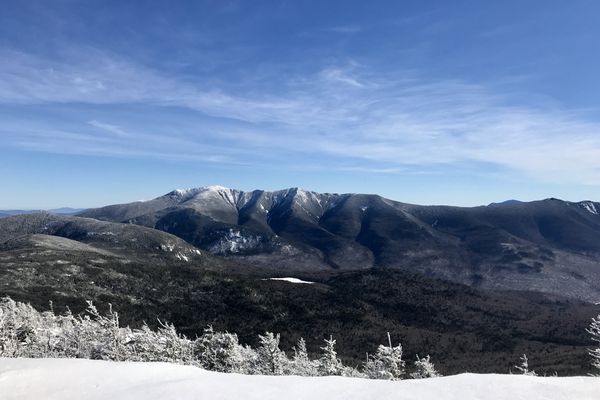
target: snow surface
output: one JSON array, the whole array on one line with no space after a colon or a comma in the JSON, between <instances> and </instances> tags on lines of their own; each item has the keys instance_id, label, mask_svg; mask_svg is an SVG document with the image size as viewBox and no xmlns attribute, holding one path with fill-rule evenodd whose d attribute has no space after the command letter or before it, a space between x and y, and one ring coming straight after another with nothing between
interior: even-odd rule
<instances>
[{"instance_id":1,"label":"snow surface","mask_svg":"<svg viewBox=\"0 0 600 400\"><path fill-rule=\"evenodd\" d=\"M588 377L546 378L517 375L488 375L464 374L446 377L417 380L406 380L398 382L336 377L252 376L211 372L194 367L162 363L139 363L70 359L14 359L0 358L0 399L5 400L81 400L109 399L114 400L204 399L217 400L231 399L260 400L293 400L297 399L324 400L383 399L456 400L533 400L537 399L554 400L598 400L600 391L600 378Z\"/></svg>"},{"instance_id":2,"label":"snow surface","mask_svg":"<svg viewBox=\"0 0 600 400\"><path fill-rule=\"evenodd\" d=\"M179 252L179 253L176 254L176 258L180 260L182 260L186 262L189 262L189 258L183 254Z\"/></svg>"},{"instance_id":3,"label":"snow surface","mask_svg":"<svg viewBox=\"0 0 600 400\"><path fill-rule=\"evenodd\" d=\"M173 252L175 245L170 243L166 243L168 244L161 244L161 250L167 252Z\"/></svg>"},{"instance_id":4,"label":"snow surface","mask_svg":"<svg viewBox=\"0 0 600 400\"><path fill-rule=\"evenodd\" d=\"M595 207L594 203L590 202L584 202L580 203L583 207L585 209L589 212L593 214L598 215L598 211L597 210Z\"/></svg>"},{"instance_id":5,"label":"snow surface","mask_svg":"<svg viewBox=\"0 0 600 400\"><path fill-rule=\"evenodd\" d=\"M312 284L315 282L301 280L301 279L290 277L285 277L281 278L269 278L265 280L284 281L297 284Z\"/></svg>"}]
</instances>

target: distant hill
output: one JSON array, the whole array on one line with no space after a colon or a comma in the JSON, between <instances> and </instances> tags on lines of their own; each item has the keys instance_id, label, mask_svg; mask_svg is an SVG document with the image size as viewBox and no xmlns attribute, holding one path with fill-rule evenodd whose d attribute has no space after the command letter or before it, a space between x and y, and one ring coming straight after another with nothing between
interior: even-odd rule
<instances>
[{"instance_id":1,"label":"distant hill","mask_svg":"<svg viewBox=\"0 0 600 400\"><path fill-rule=\"evenodd\" d=\"M167 265L193 261L203 263L207 258L219 265L213 258L179 238L164 232L135 225L109 222L79 217L56 215L45 213L35 213L10 216L0 219L0 251L4 254L3 261L13 260L23 267L30 261L35 265L58 263L64 265L75 264L80 267L84 264L102 265L109 261L116 261L127 264L135 261Z\"/></svg>"},{"instance_id":2,"label":"distant hill","mask_svg":"<svg viewBox=\"0 0 600 400\"><path fill-rule=\"evenodd\" d=\"M17 215L34 213L45 212L52 214L63 215L73 215L81 212L85 210L81 208L75 208L64 207L60 208L45 210L0 210L0 218L13 215Z\"/></svg>"}]
</instances>

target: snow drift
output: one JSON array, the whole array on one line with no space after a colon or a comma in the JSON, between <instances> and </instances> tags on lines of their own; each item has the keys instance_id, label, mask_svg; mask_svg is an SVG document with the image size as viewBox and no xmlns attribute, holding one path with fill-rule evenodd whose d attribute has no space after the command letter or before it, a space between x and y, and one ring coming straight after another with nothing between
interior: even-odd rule
<instances>
[{"instance_id":1,"label":"snow drift","mask_svg":"<svg viewBox=\"0 0 600 400\"><path fill-rule=\"evenodd\" d=\"M4 400L21 400L56 399L65 400L94 399L129 400L188 399L258 399L262 400L303 399L319 400L384 399L431 400L454 399L458 400L481 399L499 400L542 399L597 400L600 392L600 378L588 377L535 377L519 375L488 375L464 374L440 378L397 381L381 381L339 377L253 376L210 372L194 367L163 363L144 363L97 361L76 359L22 359L0 358L0 397Z\"/></svg>"}]
</instances>

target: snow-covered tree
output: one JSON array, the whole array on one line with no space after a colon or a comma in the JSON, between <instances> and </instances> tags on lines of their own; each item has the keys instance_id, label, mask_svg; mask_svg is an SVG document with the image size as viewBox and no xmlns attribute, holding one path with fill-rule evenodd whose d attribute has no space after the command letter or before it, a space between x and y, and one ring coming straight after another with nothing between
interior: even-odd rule
<instances>
[{"instance_id":1,"label":"snow-covered tree","mask_svg":"<svg viewBox=\"0 0 600 400\"><path fill-rule=\"evenodd\" d=\"M193 343L184 336L179 334L173 324L166 323L159 320L159 326L154 335L155 339L159 346L157 346L158 354L161 361L166 361L184 364L190 363L193 359ZM133 336L135 337L135 332Z\"/></svg>"},{"instance_id":2,"label":"snow-covered tree","mask_svg":"<svg viewBox=\"0 0 600 400\"><path fill-rule=\"evenodd\" d=\"M598 346L592 349L589 349L589 354L592 359L592 366L600 370L600 313L597 317L593 318L588 329L585 330L591 335L591 338Z\"/></svg>"},{"instance_id":3,"label":"snow-covered tree","mask_svg":"<svg viewBox=\"0 0 600 400\"><path fill-rule=\"evenodd\" d=\"M534 376L538 376L537 375L534 370L529 370L528 358L527 358L526 354L523 354L520 358L520 365L515 366L515 369L520 372L524 375Z\"/></svg>"},{"instance_id":4,"label":"snow-covered tree","mask_svg":"<svg viewBox=\"0 0 600 400\"><path fill-rule=\"evenodd\" d=\"M2 298L0 301L0 356L9 357L39 357L62 356L55 353L53 347L56 343L58 334L61 330L54 329L55 321L55 317L51 312L40 313L28 304L16 302L9 298Z\"/></svg>"},{"instance_id":5,"label":"snow-covered tree","mask_svg":"<svg viewBox=\"0 0 600 400\"><path fill-rule=\"evenodd\" d=\"M383 364L380 360L376 360L373 356L370 356L367 352L366 359L363 365L363 372L367 378L372 379L382 379L384 369Z\"/></svg>"},{"instance_id":6,"label":"snow-covered tree","mask_svg":"<svg viewBox=\"0 0 600 400\"><path fill-rule=\"evenodd\" d=\"M409 375L414 379L419 379L437 377L441 376L436 370L434 364L430 361L430 357L428 354L425 358L420 358L417 354L417 359L414 363L414 371Z\"/></svg>"},{"instance_id":7,"label":"snow-covered tree","mask_svg":"<svg viewBox=\"0 0 600 400\"><path fill-rule=\"evenodd\" d=\"M294 348L294 354L293 358L289 364L287 369L286 374L292 375L307 376L316 376L319 374L318 367L318 361L312 360L309 358L308 353L306 347L306 343L304 339L300 338Z\"/></svg>"},{"instance_id":8,"label":"snow-covered tree","mask_svg":"<svg viewBox=\"0 0 600 400\"><path fill-rule=\"evenodd\" d=\"M329 339L325 339L325 346L321 347L322 354L319 360L319 364L318 368L319 374L325 376L338 375L342 375L344 371L344 366L341 360L337 357L337 353L335 347L336 339L335 341L331 335Z\"/></svg>"},{"instance_id":9,"label":"snow-covered tree","mask_svg":"<svg viewBox=\"0 0 600 400\"><path fill-rule=\"evenodd\" d=\"M256 350L240 344L237 335L226 332L218 332L209 326L200 337L193 341L178 333L173 325L159 321L159 327L154 329L145 324L135 329L120 326L119 314L109 307L106 313L101 313L91 301L83 315L74 315L67 309L66 314L58 315L53 311L39 312L28 304L13 301L9 298L0 298L0 357L66 357L123 361L168 362L199 366L209 370L250 374L267 374L271 375L292 374L305 376L332 375L386 379L400 379L404 372L401 345L393 347L388 333L389 346L379 346L377 353L366 362L364 374L354 368L344 366L337 354L333 337L325 341L319 360L310 360L304 339L299 339L291 361L279 347L280 335L269 332L259 336L260 344ZM428 357L420 361L425 365L430 362Z\"/></svg>"},{"instance_id":10,"label":"snow-covered tree","mask_svg":"<svg viewBox=\"0 0 600 400\"><path fill-rule=\"evenodd\" d=\"M221 372L237 372L242 373L247 371L247 362L250 355L248 351L242 346L239 343L237 335L226 332L215 332L210 325L204 331L203 335L195 341L194 345L193 354L201 367L209 370Z\"/></svg>"},{"instance_id":11,"label":"snow-covered tree","mask_svg":"<svg viewBox=\"0 0 600 400\"><path fill-rule=\"evenodd\" d=\"M256 350L247 345L239 345L236 350L236 358L239 360L238 365L238 369L236 372L244 374L256 374L256 368L258 356Z\"/></svg>"},{"instance_id":12,"label":"snow-covered tree","mask_svg":"<svg viewBox=\"0 0 600 400\"><path fill-rule=\"evenodd\" d=\"M122 361L126 359L125 338L122 334L119 323L119 317L117 312L113 311L112 307L109 303L109 309L107 315L102 315L93 304L91 301L87 301L88 306L86 310L90 318L85 320L80 324L82 335L91 346L90 350L92 359L105 359L117 361Z\"/></svg>"},{"instance_id":13,"label":"snow-covered tree","mask_svg":"<svg viewBox=\"0 0 600 400\"><path fill-rule=\"evenodd\" d=\"M259 335L260 346L256 350L257 355L256 366L256 373L264 375L282 375L289 362L284 352L279 348L280 336L279 334L274 334L270 332L266 332L265 335Z\"/></svg>"},{"instance_id":14,"label":"snow-covered tree","mask_svg":"<svg viewBox=\"0 0 600 400\"><path fill-rule=\"evenodd\" d=\"M344 366L341 375L345 377L361 378L363 379L368 377L356 367L346 366Z\"/></svg>"},{"instance_id":15,"label":"snow-covered tree","mask_svg":"<svg viewBox=\"0 0 600 400\"><path fill-rule=\"evenodd\" d=\"M11 298L2 298L0 306L0 356L5 357L20 357L20 345L24 338L20 333L22 328L17 316L17 304Z\"/></svg>"},{"instance_id":16,"label":"snow-covered tree","mask_svg":"<svg viewBox=\"0 0 600 400\"><path fill-rule=\"evenodd\" d=\"M390 336L388 332L388 346L380 345L374 355L370 356L367 353L367 359L364 365L363 371L368 378L375 379L400 380L405 372L405 363L402 359L403 351L401 344L394 347L392 344Z\"/></svg>"},{"instance_id":17,"label":"snow-covered tree","mask_svg":"<svg viewBox=\"0 0 600 400\"><path fill-rule=\"evenodd\" d=\"M165 356L162 351L162 347L158 337L154 331L145 323L144 323L141 328L126 335L126 344L129 350L129 360L135 361L152 362L165 361Z\"/></svg>"}]
</instances>

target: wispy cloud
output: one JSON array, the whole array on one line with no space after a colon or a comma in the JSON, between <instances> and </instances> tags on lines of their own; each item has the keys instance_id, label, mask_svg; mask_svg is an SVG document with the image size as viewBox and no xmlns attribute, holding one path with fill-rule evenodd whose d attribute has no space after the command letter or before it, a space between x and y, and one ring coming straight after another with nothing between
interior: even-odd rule
<instances>
[{"instance_id":1,"label":"wispy cloud","mask_svg":"<svg viewBox=\"0 0 600 400\"><path fill-rule=\"evenodd\" d=\"M90 120L92 121L88 121L88 124L103 131L120 136L132 136L126 132L118 126L94 120Z\"/></svg>"},{"instance_id":2,"label":"wispy cloud","mask_svg":"<svg viewBox=\"0 0 600 400\"><path fill-rule=\"evenodd\" d=\"M349 166L335 168L340 171L353 172L365 173L384 174L393 174L404 173L409 172L409 169L400 167L377 168L375 167L350 166Z\"/></svg>"},{"instance_id":3,"label":"wispy cloud","mask_svg":"<svg viewBox=\"0 0 600 400\"><path fill-rule=\"evenodd\" d=\"M352 34L361 32L363 30L361 26L357 25L342 25L338 26L335 26L324 29L327 31L344 34Z\"/></svg>"},{"instance_id":4,"label":"wispy cloud","mask_svg":"<svg viewBox=\"0 0 600 400\"><path fill-rule=\"evenodd\" d=\"M342 68L326 68L320 72L320 77L325 81L329 83L342 83L359 88L364 88L366 85L366 83L361 82L354 76L346 70Z\"/></svg>"},{"instance_id":5,"label":"wispy cloud","mask_svg":"<svg viewBox=\"0 0 600 400\"><path fill-rule=\"evenodd\" d=\"M259 91L256 95L238 92L230 86L226 89L208 80L185 81L119 57L92 49L78 49L61 60L52 60L20 52L3 50L0 55L0 105L66 104L70 103L106 106L114 104L187 109L211 118L210 124L199 126L188 125L172 140L166 131L132 129L116 121L92 118L80 121L83 136L71 129L61 133L71 153L84 152L94 147L99 153L173 157L180 153L185 158L222 162L231 161L246 163L269 160L268 154L320 154L323 160L346 161L349 166L360 160L371 164L360 170L375 173L396 173L406 169L449 168L466 163L488 164L549 182L600 184L600 123L578 111L544 105L536 107L523 103L511 93L502 93L481 84L448 80L429 81L416 75L398 71L393 74L378 74L367 67L346 63L324 66L321 71L300 76L291 76L281 90ZM16 122L8 128L4 120L0 125L0 134L10 142L54 152L50 133L39 131L32 135Z\"/></svg>"}]
</instances>

